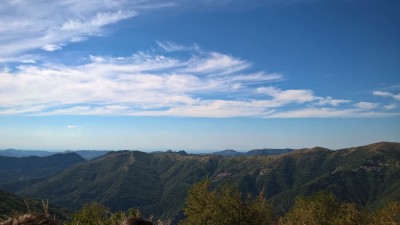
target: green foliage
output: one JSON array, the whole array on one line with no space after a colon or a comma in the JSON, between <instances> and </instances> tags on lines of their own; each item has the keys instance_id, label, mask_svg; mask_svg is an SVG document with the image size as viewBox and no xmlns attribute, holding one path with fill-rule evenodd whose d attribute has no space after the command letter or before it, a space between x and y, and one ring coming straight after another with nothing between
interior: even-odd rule
<instances>
[{"instance_id":1,"label":"green foliage","mask_svg":"<svg viewBox=\"0 0 400 225\"><path fill-rule=\"evenodd\" d=\"M400 202L391 202L382 208L374 211L371 213L367 211L364 212L365 221L364 224L373 225L396 225L400 224Z\"/></svg>"},{"instance_id":2,"label":"green foliage","mask_svg":"<svg viewBox=\"0 0 400 225\"><path fill-rule=\"evenodd\" d=\"M400 224L400 202L394 202L388 203L385 207L371 211L367 209L361 210L355 204L347 203L339 203L336 199L333 194L324 191L320 191L312 196L308 197L301 196L296 198L293 208L282 217L279 221L281 225L321 225L319 224L328 225L357 225L361 224L370 225L396 225Z\"/></svg>"},{"instance_id":3,"label":"green foliage","mask_svg":"<svg viewBox=\"0 0 400 225\"><path fill-rule=\"evenodd\" d=\"M21 214L32 212L44 213L48 212L51 215L57 219L63 220L67 218L70 213L69 211L60 207L56 206L52 204L43 204L43 201L36 200L34 199L24 198L11 193L5 192L0 189L0 220L5 219Z\"/></svg>"},{"instance_id":4,"label":"green foliage","mask_svg":"<svg viewBox=\"0 0 400 225\"><path fill-rule=\"evenodd\" d=\"M107 208L97 203L91 203L89 204L85 204L81 210L73 214L71 222L66 224L74 225L76 224L97 225L103 225L108 224L106 220L107 218Z\"/></svg>"},{"instance_id":5,"label":"green foliage","mask_svg":"<svg viewBox=\"0 0 400 225\"><path fill-rule=\"evenodd\" d=\"M126 219L130 217L140 217L140 213L138 210L130 209L126 212L119 211L114 213L110 212L107 208L100 204L92 202L94 203L89 203L84 205L82 209L73 214L71 220L64 225L76 225L80 224L91 225L118 225L122 223Z\"/></svg>"},{"instance_id":6,"label":"green foliage","mask_svg":"<svg viewBox=\"0 0 400 225\"><path fill-rule=\"evenodd\" d=\"M357 225L361 224L370 225L396 225L400 224L400 202L395 202L389 203L383 208L372 211L367 209L361 210L356 204L339 202L333 194L325 191L320 191L310 197L300 196L296 197L293 207L279 218L275 214L271 205L264 199L264 193L260 193L256 198L248 197L246 201L242 202L242 195L237 188L228 185L224 185L214 190L210 189L210 179L197 183L190 189L184 210L186 218L179 223L182 225L229 225L233 224L262 225L349 225Z\"/></svg>"},{"instance_id":7,"label":"green foliage","mask_svg":"<svg viewBox=\"0 0 400 225\"><path fill-rule=\"evenodd\" d=\"M281 224L290 225L304 224L305 225L317 225L321 224L328 225L355 225L360 224L361 216L357 208L354 204L342 203L337 202L334 194L321 191L310 197L301 196L296 198L295 203L293 207L284 217L280 219Z\"/></svg>"},{"instance_id":8,"label":"green foliage","mask_svg":"<svg viewBox=\"0 0 400 225\"><path fill-rule=\"evenodd\" d=\"M184 212L187 217L179 222L182 225L296 225L400 225L400 202L392 202L379 209L371 210L366 209L362 210L355 204L345 203L339 202L332 193L321 191L309 197L301 196L296 197L293 207L287 212L280 217L275 214L271 205L266 200L263 192L254 198L249 195L244 201L237 187L226 184L213 189L211 187L209 178L192 186L187 197ZM111 212L108 208L98 203L93 202L84 205L80 210L72 214L68 221L64 222L65 225L119 225L128 218L132 217L136 218L141 216L139 210L135 209L131 209L124 211ZM20 215L27 212L21 211L9 215L3 218L4 219ZM167 220L163 222L158 220L158 225L167 225L171 224L171 220ZM40 211L47 210L48 204L42 201L43 207ZM50 213L51 217L55 214Z\"/></svg>"},{"instance_id":9,"label":"green foliage","mask_svg":"<svg viewBox=\"0 0 400 225\"><path fill-rule=\"evenodd\" d=\"M261 192L254 200L250 198L248 198L247 203L247 213L248 213L245 218L250 218L250 221L248 221L248 224L258 224L262 225L263 224L265 225L274 224L275 220L276 220L276 216L274 211L272 205L267 202L264 196L264 192Z\"/></svg>"},{"instance_id":10,"label":"green foliage","mask_svg":"<svg viewBox=\"0 0 400 225\"><path fill-rule=\"evenodd\" d=\"M227 184L220 187L213 191L210 188L210 183L209 179L207 179L194 185L189 192L184 210L186 218L180 222L183 225L220 225L243 224L255 224L253 225L271 224L275 217L272 208L265 200L262 194L254 199L250 197L244 203L242 200L242 195L237 188L229 186Z\"/></svg>"}]
</instances>

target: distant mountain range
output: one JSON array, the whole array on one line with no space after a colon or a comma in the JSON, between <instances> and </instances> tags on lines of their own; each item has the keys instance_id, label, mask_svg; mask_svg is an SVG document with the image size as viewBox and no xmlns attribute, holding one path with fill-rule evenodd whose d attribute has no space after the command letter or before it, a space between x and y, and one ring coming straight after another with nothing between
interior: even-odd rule
<instances>
[{"instance_id":1,"label":"distant mountain range","mask_svg":"<svg viewBox=\"0 0 400 225\"><path fill-rule=\"evenodd\" d=\"M101 150L82 150L72 151L68 150L63 152L55 152L35 150L25 150L8 149L4 150L0 150L0 156L19 157L23 157L34 156L43 157L61 153L66 153L73 152L78 154L87 160L90 160L101 156L106 154L111 151ZM251 150L247 152L241 152L233 150L226 150L215 152L210 154L214 155L229 156L238 156L261 155L274 155L287 153L294 150L292 149L270 149L267 148L263 149L257 149ZM188 154L183 150L177 152L174 152L171 150L166 151L166 153L171 153ZM162 153L162 151L156 151L155 153ZM204 153L199 155L205 155Z\"/></svg>"},{"instance_id":2,"label":"distant mountain range","mask_svg":"<svg viewBox=\"0 0 400 225\"><path fill-rule=\"evenodd\" d=\"M264 190L266 199L272 200L277 209L284 209L290 207L296 194L309 195L319 190L324 189L333 193L341 200L356 203L363 206L376 207L394 200L400 201L400 143L382 142L360 147L343 149L334 151L318 147L310 149L303 149L277 155L248 155L237 157L224 157L220 155L195 155L182 152L177 153L171 152L146 153L138 151L121 151L111 152L90 161L78 163L69 168L45 178L33 180L27 185L4 185L0 188L9 190L11 186L19 195L28 196L40 199L48 199L53 203L72 209L79 209L83 203L90 201L97 201L114 210L124 210L128 208L140 208L145 215L151 214L169 218L181 216L184 202L188 190L194 183L207 177L211 179L213 187L227 182L238 185L243 193L257 194Z\"/></svg>"},{"instance_id":3,"label":"distant mountain range","mask_svg":"<svg viewBox=\"0 0 400 225\"><path fill-rule=\"evenodd\" d=\"M271 149L265 148L267 149L257 149L251 150L247 152L240 152L233 150L229 149L212 153L210 154L214 155L227 156L227 157L232 156L245 156L264 155L275 155L288 153L292 151L294 151L294 149Z\"/></svg>"},{"instance_id":4,"label":"distant mountain range","mask_svg":"<svg viewBox=\"0 0 400 225\"><path fill-rule=\"evenodd\" d=\"M103 155L109 152L110 151L102 150L86 150L70 151L70 150L63 152L39 151L41 150L21 150L11 149L7 149L5 150L0 150L0 156L18 157L22 157L35 156L42 157L63 153L69 153L73 152L76 153L81 156L87 160L91 160L92 159Z\"/></svg>"},{"instance_id":5,"label":"distant mountain range","mask_svg":"<svg viewBox=\"0 0 400 225\"><path fill-rule=\"evenodd\" d=\"M21 150L11 149L8 149L4 150L0 150L0 156L17 157L21 157L36 156L41 157L53 155L58 153L60 152L54 152L35 150Z\"/></svg>"}]
</instances>

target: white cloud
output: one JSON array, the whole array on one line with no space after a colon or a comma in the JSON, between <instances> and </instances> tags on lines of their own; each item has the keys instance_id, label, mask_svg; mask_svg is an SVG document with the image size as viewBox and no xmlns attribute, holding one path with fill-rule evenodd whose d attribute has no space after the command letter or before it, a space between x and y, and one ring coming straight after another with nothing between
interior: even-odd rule
<instances>
[{"instance_id":1,"label":"white cloud","mask_svg":"<svg viewBox=\"0 0 400 225\"><path fill-rule=\"evenodd\" d=\"M393 94L389 92L377 91L373 91L373 94L376 96L388 97L392 97L393 95Z\"/></svg>"},{"instance_id":2,"label":"white cloud","mask_svg":"<svg viewBox=\"0 0 400 225\"><path fill-rule=\"evenodd\" d=\"M317 98L313 93L311 90L281 90L277 88L273 87L261 87L256 89L257 93L265 94L273 97L273 101L277 103L279 103L279 105L283 105L291 103L301 103L310 102L316 100Z\"/></svg>"},{"instance_id":3,"label":"white cloud","mask_svg":"<svg viewBox=\"0 0 400 225\"><path fill-rule=\"evenodd\" d=\"M67 128L69 129L73 129L77 127L74 125L68 125Z\"/></svg>"},{"instance_id":4,"label":"white cloud","mask_svg":"<svg viewBox=\"0 0 400 225\"><path fill-rule=\"evenodd\" d=\"M379 106L378 105L377 103L365 102L358 102L360 103L356 103L354 106L361 109L373 109Z\"/></svg>"},{"instance_id":5,"label":"white cloud","mask_svg":"<svg viewBox=\"0 0 400 225\"><path fill-rule=\"evenodd\" d=\"M282 74L276 73L267 74L262 72L258 72L260 73L257 73L241 75L230 76L229 79L233 80L231 81L248 82L254 83L265 82L273 82L282 80L283 76Z\"/></svg>"},{"instance_id":6,"label":"white cloud","mask_svg":"<svg viewBox=\"0 0 400 225\"><path fill-rule=\"evenodd\" d=\"M139 12L154 9L171 6L160 1L144 1L138 0L126 1L68 0L61 0L53 1L49 0L37 1L24 1L2 0L0 4L0 58L7 58L19 56L31 50L42 49L46 51L60 50L62 44L67 44L86 40L88 37L101 35L106 32L107 26L137 16Z\"/></svg>"},{"instance_id":7,"label":"white cloud","mask_svg":"<svg viewBox=\"0 0 400 225\"><path fill-rule=\"evenodd\" d=\"M28 64L34 64L37 62L34 60L30 59L28 60L22 60L21 63Z\"/></svg>"},{"instance_id":8,"label":"white cloud","mask_svg":"<svg viewBox=\"0 0 400 225\"><path fill-rule=\"evenodd\" d=\"M400 100L400 94L396 94L389 92L377 91L373 91L373 95L383 97L391 97L395 99L396 100Z\"/></svg>"},{"instance_id":9,"label":"white cloud","mask_svg":"<svg viewBox=\"0 0 400 225\"><path fill-rule=\"evenodd\" d=\"M206 58L193 58L192 62L188 66L181 71L191 73L197 73L211 75L223 75L230 74L247 69L251 66L249 62L239 59L226 55L215 52L210 52L212 53L208 53Z\"/></svg>"},{"instance_id":10,"label":"white cloud","mask_svg":"<svg viewBox=\"0 0 400 225\"><path fill-rule=\"evenodd\" d=\"M33 64L37 62L37 60L39 60L42 58L38 55L37 55L25 54L27 55L22 55L11 57L0 57L0 63L16 63L14 62L21 63L31 63Z\"/></svg>"},{"instance_id":11,"label":"white cloud","mask_svg":"<svg viewBox=\"0 0 400 225\"><path fill-rule=\"evenodd\" d=\"M193 46L186 46L177 44L172 42L166 41L167 42L162 42L158 41L157 44L159 46L165 51L169 52L182 51L199 51L200 49L198 45L196 44L191 45Z\"/></svg>"},{"instance_id":12,"label":"white cloud","mask_svg":"<svg viewBox=\"0 0 400 225\"><path fill-rule=\"evenodd\" d=\"M400 116L400 113L396 113L374 112L366 111L362 109L352 108L344 109L322 108L303 108L301 109L293 110L281 112L277 112L270 115L266 116L266 118L341 118L364 117L381 117Z\"/></svg>"},{"instance_id":13,"label":"white cloud","mask_svg":"<svg viewBox=\"0 0 400 225\"><path fill-rule=\"evenodd\" d=\"M56 45L48 44L43 46L40 48L46 51L52 52L53 51L61 50L62 48L62 46L60 45Z\"/></svg>"},{"instance_id":14,"label":"white cloud","mask_svg":"<svg viewBox=\"0 0 400 225\"><path fill-rule=\"evenodd\" d=\"M384 109L388 110L392 110L398 107L398 105L396 104L392 104L394 103L386 105L385 104Z\"/></svg>"},{"instance_id":15,"label":"white cloud","mask_svg":"<svg viewBox=\"0 0 400 225\"><path fill-rule=\"evenodd\" d=\"M321 105L319 106L325 105L338 106L341 104L349 103L352 101L348 100L338 99L333 99L333 98L329 96L325 98L321 98L316 104L317 105Z\"/></svg>"},{"instance_id":16,"label":"white cloud","mask_svg":"<svg viewBox=\"0 0 400 225\"><path fill-rule=\"evenodd\" d=\"M96 13L96 15L91 18L83 20L75 19L69 19L62 24L61 31L76 33L87 34L92 35L98 33L101 28L105 26L137 15L134 11L124 11L120 10L115 12L100 12Z\"/></svg>"},{"instance_id":17,"label":"white cloud","mask_svg":"<svg viewBox=\"0 0 400 225\"><path fill-rule=\"evenodd\" d=\"M58 64L22 64L16 68L0 70L0 114L51 115L92 115L165 116L208 117L326 117L387 116L396 114L396 111L382 113L369 111L377 109L378 103L360 102L354 105L345 105L351 100L339 100L328 97L317 96L312 90L302 89L294 89L284 90L267 84L282 80L283 75L276 73L252 72L251 63L244 60L220 53L193 50L186 58L176 58L166 55L144 52L138 52L128 57L112 57L91 55L80 65L70 66ZM322 108L327 105L335 108ZM384 106L386 110L392 106Z\"/></svg>"}]
</instances>

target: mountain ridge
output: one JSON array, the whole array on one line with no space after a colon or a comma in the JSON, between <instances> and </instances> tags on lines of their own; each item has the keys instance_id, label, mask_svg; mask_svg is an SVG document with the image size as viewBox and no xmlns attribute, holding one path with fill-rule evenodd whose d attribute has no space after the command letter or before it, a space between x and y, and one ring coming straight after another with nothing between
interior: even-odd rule
<instances>
[{"instance_id":1,"label":"mountain ridge","mask_svg":"<svg viewBox=\"0 0 400 225\"><path fill-rule=\"evenodd\" d=\"M86 160L79 155L75 153L61 153L43 157L34 156L22 157L18 157L0 156L0 185L4 185L9 183L37 178L45 177L58 172L61 172L65 169L72 166L77 163L85 162Z\"/></svg>"},{"instance_id":2,"label":"mountain ridge","mask_svg":"<svg viewBox=\"0 0 400 225\"><path fill-rule=\"evenodd\" d=\"M298 150L278 155L264 155L229 157L214 155L181 154L172 152L148 153L137 151L128 151L110 152L105 155L90 161L76 165L18 192L20 194L40 198L48 198L54 203L74 209L79 208L85 201L97 201L115 210L122 210L133 207L139 208L145 213L151 213L157 216L174 217L181 215L188 188L196 182L207 177L211 179L213 186L218 186L226 182L237 184L242 192L255 195L264 190L266 198L281 206L285 202L290 206L294 196L299 194L308 195L322 189L332 191L340 200L351 201L364 206L373 207L378 206L389 200L400 200L400 192L395 188L400 186L400 143L382 143L333 151L319 147Z\"/></svg>"}]
</instances>

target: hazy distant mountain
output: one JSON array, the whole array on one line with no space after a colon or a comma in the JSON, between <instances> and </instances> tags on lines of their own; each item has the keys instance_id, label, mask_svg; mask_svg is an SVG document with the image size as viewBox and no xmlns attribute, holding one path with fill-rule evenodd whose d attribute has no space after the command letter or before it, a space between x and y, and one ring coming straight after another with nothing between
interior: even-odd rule
<instances>
[{"instance_id":1,"label":"hazy distant mountain","mask_svg":"<svg viewBox=\"0 0 400 225\"><path fill-rule=\"evenodd\" d=\"M34 156L24 157L14 157L0 156L0 185L10 184L14 182L28 180L28 179L45 177L55 173L63 171L63 170L81 162L87 161L79 155L75 153L62 153L43 157Z\"/></svg>"},{"instance_id":2,"label":"hazy distant mountain","mask_svg":"<svg viewBox=\"0 0 400 225\"><path fill-rule=\"evenodd\" d=\"M227 156L242 156L247 154L243 152L234 151L236 150L227 149L227 150L220 151L212 153L210 154L214 155Z\"/></svg>"},{"instance_id":3,"label":"hazy distant mountain","mask_svg":"<svg viewBox=\"0 0 400 225\"><path fill-rule=\"evenodd\" d=\"M265 148L267 149L257 149L251 150L247 152L240 152L233 150L229 149L212 153L210 154L214 155L227 156L227 157L234 156L245 156L264 155L275 155L287 153L293 151L293 149L269 149Z\"/></svg>"},{"instance_id":4,"label":"hazy distant mountain","mask_svg":"<svg viewBox=\"0 0 400 225\"><path fill-rule=\"evenodd\" d=\"M70 152L74 152L78 154L87 160L91 160L95 158L106 154L111 151L101 150L78 150L76 151L67 151Z\"/></svg>"},{"instance_id":5,"label":"hazy distant mountain","mask_svg":"<svg viewBox=\"0 0 400 225\"><path fill-rule=\"evenodd\" d=\"M11 149L8 149L4 150L0 150L0 156L19 157L37 156L42 157L57 154L58 152L41 151L35 150L21 150Z\"/></svg>"},{"instance_id":6,"label":"hazy distant mountain","mask_svg":"<svg viewBox=\"0 0 400 225\"><path fill-rule=\"evenodd\" d=\"M5 150L0 150L0 156L19 157L23 157L34 156L43 157L58 154L62 152L39 151L41 150L21 150L11 149L7 149ZM103 155L109 152L110 151L102 150L83 150L71 151L69 150L62 153L68 153L73 152L74 152L78 154L87 160L91 160L92 159Z\"/></svg>"},{"instance_id":7,"label":"hazy distant mountain","mask_svg":"<svg viewBox=\"0 0 400 225\"><path fill-rule=\"evenodd\" d=\"M274 201L278 208L290 206L294 196L300 194L309 195L321 189L325 189L334 193L339 199L371 207L377 206L392 200L400 200L400 143L378 143L371 145L334 151L322 148L302 149L279 155L245 156L241 157L225 157L214 155L191 155L172 153L155 153L151 154L135 151L127 151L111 152L103 156L85 163L78 164L71 168L20 191L20 194L33 196L37 198L48 199L55 203L66 207L75 208L81 207L82 203L89 201L97 201L113 209L139 208L145 213L151 213L157 216L173 217L181 213L188 188L194 183L208 176L215 187L225 182L238 184L242 192L256 194L265 189L265 197Z\"/></svg>"}]
</instances>

